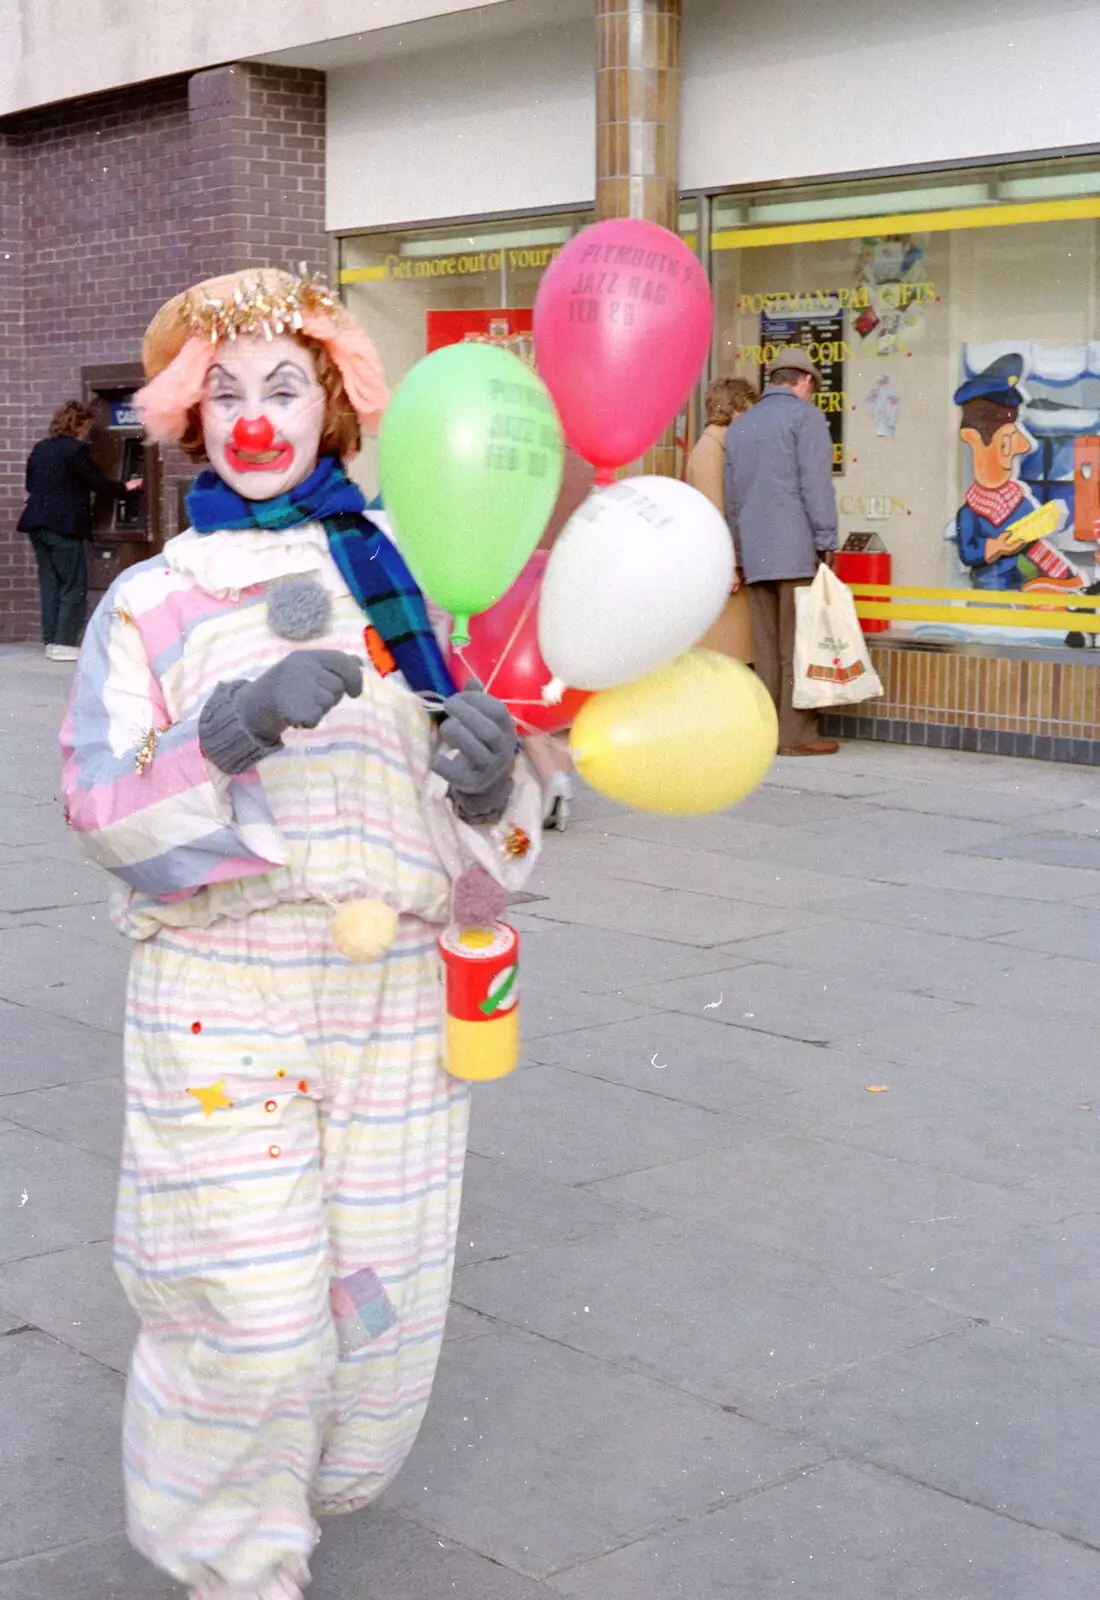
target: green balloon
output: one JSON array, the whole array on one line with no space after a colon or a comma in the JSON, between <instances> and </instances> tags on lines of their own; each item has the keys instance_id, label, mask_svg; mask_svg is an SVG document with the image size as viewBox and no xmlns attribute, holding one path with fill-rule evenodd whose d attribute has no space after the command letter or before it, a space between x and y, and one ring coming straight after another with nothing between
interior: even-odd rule
<instances>
[{"instance_id":1,"label":"green balloon","mask_svg":"<svg viewBox=\"0 0 1100 1600\"><path fill-rule=\"evenodd\" d=\"M420 361L399 386L384 414L379 441L380 491L401 552L425 594L455 618L454 641L466 643L469 617L490 607L508 591L533 552L556 504L564 466L563 430L544 382L514 354L493 345L470 342L444 347Z\"/></svg>"}]
</instances>

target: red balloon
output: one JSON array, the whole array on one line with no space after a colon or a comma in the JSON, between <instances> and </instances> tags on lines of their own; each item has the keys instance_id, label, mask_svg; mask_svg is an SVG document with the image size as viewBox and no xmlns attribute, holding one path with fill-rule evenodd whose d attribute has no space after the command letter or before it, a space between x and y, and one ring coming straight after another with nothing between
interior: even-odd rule
<instances>
[{"instance_id":1,"label":"red balloon","mask_svg":"<svg viewBox=\"0 0 1100 1600\"><path fill-rule=\"evenodd\" d=\"M470 643L452 655L451 671L459 687L471 677L477 677L496 698L503 700L516 720L521 735L533 729L551 734L569 726L589 694L569 688L559 704L548 706L541 702L541 691L552 676L539 651L537 627L538 597L549 552L535 551L511 589L492 608L470 619Z\"/></svg>"},{"instance_id":2,"label":"red balloon","mask_svg":"<svg viewBox=\"0 0 1100 1600\"><path fill-rule=\"evenodd\" d=\"M636 459L659 438L681 409L700 376L710 346L713 318L711 290L700 262L679 237L655 223L630 217L603 221L581 231L563 247L543 275L535 300L533 323L536 364L556 403L568 444L605 474Z\"/></svg>"}]
</instances>

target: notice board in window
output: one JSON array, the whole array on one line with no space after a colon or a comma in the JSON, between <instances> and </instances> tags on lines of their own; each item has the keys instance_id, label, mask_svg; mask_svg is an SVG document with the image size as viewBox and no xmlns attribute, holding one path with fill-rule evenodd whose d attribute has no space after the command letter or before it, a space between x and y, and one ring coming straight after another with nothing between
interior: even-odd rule
<instances>
[{"instance_id":1,"label":"notice board in window","mask_svg":"<svg viewBox=\"0 0 1100 1600\"><path fill-rule=\"evenodd\" d=\"M844 419L846 400L844 389L844 311L833 313L781 316L761 314L761 389L764 385L766 368L782 346L796 346L804 350L822 374L822 386L816 402L825 415L833 445L833 475L840 476L845 470Z\"/></svg>"}]
</instances>

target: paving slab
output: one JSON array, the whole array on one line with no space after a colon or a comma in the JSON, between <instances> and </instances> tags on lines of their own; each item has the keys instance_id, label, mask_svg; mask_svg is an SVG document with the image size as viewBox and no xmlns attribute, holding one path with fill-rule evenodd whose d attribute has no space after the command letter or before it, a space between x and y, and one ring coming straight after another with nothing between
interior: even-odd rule
<instances>
[{"instance_id":1,"label":"paving slab","mask_svg":"<svg viewBox=\"0 0 1100 1600\"><path fill-rule=\"evenodd\" d=\"M666 1011L627 1021L532 1040L528 1051L532 1058L650 1093L723 1112L742 1111L754 1121L754 1107L833 1080L842 1060L839 1054L746 1028L717 1028L703 1018Z\"/></svg>"},{"instance_id":2,"label":"paving slab","mask_svg":"<svg viewBox=\"0 0 1100 1600\"><path fill-rule=\"evenodd\" d=\"M11 911L24 911L106 902L110 883L103 869L90 864L44 856L39 858L0 865L0 909Z\"/></svg>"},{"instance_id":3,"label":"paving slab","mask_svg":"<svg viewBox=\"0 0 1100 1600\"><path fill-rule=\"evenodd\" d=\"M952 777L936 783L915 782L895 787L881 802L897 813L912 813L983 822L988 821L1024 828L1057 820L1057 827L1079 804L1076 797L1067 795L1060 804L1053 804L1041 795L1028 795L1009 804L996 786L996 779L992 774L986 782L957 782Z\"/></svg>"},{"instance_id":4,"label":"paving slab","mask_svg":"<svg viewBox=\"0 0 1100 1600\"><path fill-rule=\"evenodd\" d=\"M56 804L49 802L28 802L18 807L12 805L0 806L0 846L15 847L21 850L28 846L54 843L65 830L63 818Z\"/></svg>"},{"instance_id":5,"label":"paving slab","mask_svg":"<svg viewBox=\"0 0 1100 1600\"><path fill-rule=\"evenodd\" d=\"M838 1460L794 1475L791 1479L549 1580L548 1588L573 1600L713 1600L734 1594L755 1600L1018 1600L1093 1600L1100 1584L1100 1553L919 1485Z\"/></svg>"},{"instance_id":6,"label":"paving slab","mask_svg":"<svg viewBox=\"0 0 1100 1600\"><path fill-rule=\"evenodd\" d=\"M599 883L601 897L609 881L617 879L673 890L758 905L772 912L798 910L803 917L812 912L830 911L839 898L859 887L865 875L860 871L857 882L832 870L833 854L820 845L812 867L786 865L765 854L758 859L752 850L745 854L678 847L619 835L596 836L588 834L570 840L561 862L543 857L538 887L552 900L569 892L575 899L582 889Z\"/></svg>"},{"instance_id":7,"label":"paving slab","mask_svg":"<svg viewBox=\"0 0 1100 1600\"><path fill-rule=\"evenodd\" d=\"M672 849L741 854L760 850L768 844L792 836L792 831L805 825L782 824L773 816L767 798L761 800L757 791L758 807L755 816L748 814L747 804L730 810L696 817L672 817L627 811L613 818L601 818L585 825L586 830L607 840L615 836ZM847 811L853 801L828 801L840 813ZM804 796L789 794L788 801L800 805L809 805Z\"/></svg>"},{"instance_id":8,"label":"paving slab","mask_svg":"<svg viewBox=\"0 0 1100 1600\"><path fill-rule=\"evenodd\" d=\"M1100 1106L972 1081L963 1062L955 1073L926 1058L917 1064L874 1063L829 1050L809 1086L797 1092L752 1103L749 1112L757 1124L856 1147L983 1182L1011 1188L1041 1177L1060 1180L1064 1193L1081 1199L1100 1192Z\"/></svg>"},{"instance_id":9,"label":"paving slab","mask_svg":"<svg viewBox=\"0 0 1100 1600\"><path fill-rule=\"evenodd\" d=\"M471 1338L480 1337L495 1330L497 1325L495 1320L472 1310L452 1299L448 1309L445 1334L445 1339L450 1343L457 1343Z\"/></svg>"},{"instance_id":10,"label":"paving slab","mask_svg":"<svg viewBox=\"0 0 1100 1600\"><path fill-rule=\"evenodd\" d=\"M1061 867L1082 868L1095 872L1100 871L1100 838L1077 834L1045 833L1037 832L1023 835L1016 833L1002 839L994 846L967 851L964 847L960 852L993 856L1006 860L1022 860Z\"/></svg>"},{"instance_id":11,"label":"paving slab","mask_svg":"<svg viewBox=\"0 0 1100 1600\"><path fill-rule=\"evenodd\" d=\"M582 925L612 933L640 934L675 945L695 946L706 949L743 936L746 926L745 911L736 903L719 895L691 892L669 885L617 878L609 873L601 882L599 894L594 895L590 876L560 885L545 900L529 907L531 916ZM687 873L678 866L676 871L683 884ZM653 871L651 862L639 867L639 871Z\"/></svg>"},{"instance_id":12,"label":"paving slab","mask_svg":"<svg viewBox=\"0 0 1100 1600\"><path fill-rule=\"evenodd\" d=\"M1019 966L1013 956L999 968L982 972L971 967L952 973L941 970L929 973L922 992L972 1007L980 1007L983 1013L997 1015L1007 1011L1054 1019L1077 1017L1079 1027L1096 1012L1096 995L1100 986L1100 962L1029 951L1025 966ZM995 948L1013 951L1013 946L998 943Z\"/></svg>"},{"instance_id":13,"label":"paving slab","mask_svg":"<svg viewBox=\"0 0 1100 1600\"><path fill-rule=\"evenodd\" d=\"M766 1401L753 1401L749 1413L773 1424L810 1434L828 1447L896 1471L966 1500L1026 1523L1100 1547L1100 1504L1094 1491L1100 1469L1100 1351L1002 1328L974 1328L862 1365L828 1381L779 1391Z\"/></svg>"},{"instance_id":14,"label":"paving slab","mask_svg":"<svg viewBox=\"0 0 1100 1600\"><path fill-rule=\"evenodd\" d=\"M813 830L813 836L826 843L844 846L856 844L872 852L886 847L907 854L916 849L929 854L964 852L983 855L1009 848L1015 837L1015 823L995 816L973 820L890 808L878 808L873 814L859 813L829 821ZM801 838L811 837L801 829Z\"/></svg>"},{"instance_id":15,"label":"paving slab","mask_svg":"<svg viewBox=\"0 0 1100 1600\"><path fill-rule=\"evenodd\" d=\"M927 1167L792 1134L743 1142L735 1148L714 1149L661 1166L595 1183L593 1191L601 1197L705 1226L720 1222L731 1233L813 1265L828 1262L830 1275L838 1281L859 1282L929 1265L958 1250L1010 1236L1031 1224L1055 1219L1062 1209L1042 1196L991 1186Z\"/></svg>"},{"instance_id":16,"label":"paving slab","mask_svg":"<svg viewBox=\"0 0 1100 1600\"><path fill-rule=\"evenodd\" d=\"M470 1136L471 1151L566 1184L580 1184L657 1165L686 1154L731 1143L737 1138L737 1126L715 1112L658 1098L619 1085L586 1078L553 1066L531 1065L514 1074L494 1092L475 1097Z\"/></svg>"},{"instance_id":17,"label":"paving slab","mask_svg":"<svg viewBox=\"0 0 1100 1600\"><path fill-rule=\"evenodd\" d=\"M0 1499L5 1513L0 1520L0 1563L76 1541L115 1534L122 1525L121 1470L115 1454L123 1384L117 1374L35 1330L0 1338L0 1415L5 1419L0 1434Z\"/></svg>"},{"instance_id":18,"label":"paving slab","mask_svg":"<svg viewBox=\"0 0 1100 1600\"><path fill-rule=\"evenodd\" d=\"M113 1164L26 1129L0 1133L0 1262L12 1261L111 1237L117 1173Z\"/></svg>"},{"instance_id":19,"label":"paving slab","mask_svg":"<svg viewBox=\"0 0 1100 1600\"><path fill-rule=\"evenodd\" d=\"M845 892L834 904L833 915L851 921L861 921L871 924L888 924L974 940L999 937L1026 928L1032 919L1049 911L1054 917L1064 913L1073 914L1075 908L1067 905L1046 906L1032 901L1017 901L1002 896L955 892L941 888L926 888L918 884L898 886L875 884L863 887L849 883Z\"/></svg>"},{"instance_id":20,"label":"paving slab","mask_svg":"<svg viewBox=\"0 0 1100 1600\"><path fill-rule=\"evenodd\" d=\"M958 1009L946 1000L924 998L847 974L825 975L764 964L752 964L652 985L643 994L652 1009L681 1011L704 1018L717 1026L738 1026L822 1045L866 1032L887 1016L898 1026L926 1026ZM643 991L629 990L625 997L642 999Z\"/></svg>"},{"instance_id":21,"label":"paving slab","mask_svg":"<svg viewBox=\"0 0 1100 1600\"><path fill-rule=\"evenodd\" d=\"M524 1041L585 1027L643 1016L653 1008L633 996L629 999L618 995L590 994L564 984L548 982L537 986L524 986L521 1004L521 1034Z\"/></svg>"},{"instance_id":22,"label":"paving slab","mask_svg":"<svg viewBox=\"0 0 1100 1600\"><path fill-rule=\"evenodd\" d=\"M1051 806L1039 817L1030 819L1033 827L1044 823L1050 832L1061 834L1071 833L1090 838L1100 837L1100 804L1095 801L1079 803L1069 808L1062 806ZM1025 819L1021 818L1021 826L1025 826Z\"/></svg>"},{"instance_id":23,"label":"paving slab","mask_svg":"<svg viewBox=\"0 0 1100 1600\"><path fill-rule=\"evenodd\" d=\"M503 1330L444 1350L435 1400L410 1461L387 1496L387 1507L528 1577L537 1578L597 1556L732 1495L775 1481L823 1457L788 1434L768 1431L698 1399L543 1340Z\"/></svg>"},{"instance_id":24,"label":"paving slab","mask_svg":"<svg viewBox=\"0 0 1100 1600\"><path fill-rule=\"evenodd\" d=\"M446 1352L418 1451L379 1509L328 1526L311 1593L323 1600L526 1600L575 1592L577 1600L780 1600L966 1600L1080 1600L1095 1593L1096 1552L1050 1531L1095 1519L1095 1392L1100 1066L1090 1027L1098 974L1100 794L1095 770L854 742L829 762L778 761L767 783L736 811L697 820L638 817L578 784L571 829L551 835L516 921L524 936L526 1068L478 1091L455 1286ZM52 1392L96 1438L93 1472L117 1484L118 1410L133 1321L109 1266L121 1057L117 1031L128 948L106 920L107 876L84 864L57 802L56 732L71 675L28 651L0 650L0 1244L0 1349L30 1337L48 1342ZM60 1451L26 1486L40 1520L27 1554L0 1561L0 1600L163 1600L179 1592L126 1550L120 1509L70 1526L73 1478ZM16 1427L46 1444L40 1388L14 1388ZM20 952L20 990L5 1000L6 950ZM26 908L43 883L60 890L56 906ZM109 1409L97 1389L72 1382L89 1370L109 1385ZM958 1475L938 1490L905 1477L915 1462L917 1476ZM34 1182L4 1194L32 1158Z\"/></svg>"},{"instance_id":25,"label":"paving slab","mask_svg":"<svg viewBox=\"0 0 1100 1600\"><path fill-rule=\"evenodd\" d=\"M314 1580L308 1591L309 1600L443 1600L547 1600L544 1587L451 1539L442 1539L435 1533L393 1513L373 1509L364 1514L329 1519L323 1524L322 1541L312 1561Z\"/></svg>"},{"instance_id":26,"label":"paving slab","mask_svg":"<svg viewBox=\"0 0 1100 1600\"><path fill-rule=\"evenodd\" d=\"M895 809L897 800L908 792L908 786L896 783L865 800L810 792L770 780L745 799L732 814L752 822L776 828L794 828L816 830L828 823L871 817L884 807ZM672 819L674 823L685 820L690 824L696 819Z\"/></svg>"},{"instance_id":27,"label":"paving slab","mask_svg":"<svg viewBox=\"0 0 1100 1600\"><path fill-rule=\"evenodd\" d=\"M849 1279L831 1283L819 1269L757 1245L755 1231L728 1212L725 1226L691 1226L656 1218L504 1260L463 1268L456 1277L455 1294L461 1303L508 1323L724 1405L739 1406L751 1396L843 1368L889 1350L907 1347L965 1324L966 1314L942 1309L929 1300Z\"/></svg>"},{"instance_id":28,"label":"paving slab","mask_svg":"<svg viewBox=\"0 0 1100 1600\"><path fill-rule=\"evenodd\" d=\"M121 1532L111 1537L77 1543L55 1551L0 1565L0 1600L65 1600L78 1596L93 1600L181 1600L182 1589L138 1555Z\"/></svg>"},{"instance_id":29,"label":"paving slab","mask_svg":"<svg viewBox=\"0 0 1100 1600\"><path fill-rule=\"evenodd\" d=\"M800 758L778 758L771 769L771 782L779 788L793 788L805 793L825 795L837 798L876 799L888 793L905 774L896 769L872 773L844 760L819 764L807 762Z\"/></svg>"},{"instance_id":30,"label":"paving slab","mask_svg":"<svg viewBox=\"0 0 1100 1600\"><path fill-rule=\"evenodd\" d=\"M566 1184L549 1182L530 1170L520 1170L512 1164L471 1153L466 1164L456 1256L459 1265L520 1254L552 1242L579 1237L609 1228L635 1213Z\"/></svg>"},{"instance_id":31,"label":"paving slab","mask_svg":"<svg viewBox=\"0 0 1100 1600\"><path fill-rule=\"evenodd\" d=\"M961 893L976 893L1043 902L1069 902L1100 893L1100 884L1095 873L1084 869L957 854L921 854L891 863L888 851L883 871L888 881L944 889ZM853 857L849 864L858 877L858 861Z\"/></svg>"},{"instance_id":32,"label":"paving slab","mask_svg":"<svg viewBox=\"0 0 1100 1600\"><path fill-rule=\"evenodd\" d=\"M1032 1008L989 1010L977 1005L956 1005L949 1012L918 1018L895 1018L884 1008L879 1026L871 1022L844 1040L844 1051L867 1060L874 1072L891 1062L917 1067L930 1063L977 1083L985 1083L1045 1096L1066 1103L1087 1103L1100 1094L1100 1063L1089 1028L1073 1007L1063 1011Z\"/></svg>"},{"instance_id":33,"label":"paving slab","mask_svg":"<svg viewBox=\"0 0 1100 1600\"><path fill-rule=\"evenodd\" d=\"M1100 1213L1090 1210L1048 1225L1033 1227L1006 1240L946 1257L925 1269L901 1275L890 1281L968 1316L1095 1347L1100 1346L1100 1253ZM1088 1197L1094 1202L1098 1191L1094 1185Z\"/></svg>"},{"instance_id":34,"label":"paving slab","mask_svg":"<svg viewBox=\"0 0 1100 1600\"><path fill-rule=\"evenodd\" d=\"M637 934L621 931L611 938L594 926L547 919L565 915L565 908L559 903L546 907L538 903L527 907L521 952L524 993L541 988L544 983L563 984L588 993L613 994L649 981L658 981L710 970L725 963L725 958L696 947L696 941L682 944L641 934L648 924L639 918ZM644 895L665 892L644 890Z\"/></svg>"},{"instance_id":35,"label":"paving slab","mask_svg":"<svg viewBox=\"0 0 1100 1600\"><path fill-rule=\"evenodd\" d=\"M867 923L842 916L817 926L746 941L726 948L747 960L812 971L847 975L858 979L872 972L878 985L912 993L946 993L950 999L970 981L980 981L992 975L998 980L1034 966L1034 955L1006 945L961 938L891 924Z\"/></svg>"},{"instance_id":36,"label":"paving slab","mask_svg":"<svg viewBox=\"0 0 1100 1600\"><path fill-rule=\"evenodd\" d=\"M5 1095L72 1082L109 1076L121 1070L122 1040L114 1033L25 1005L0 1000L0 1113Z\"/></svg>"},{"instance_id":37,"label":"paving slab","mask_svg":"<svg viewBox=\"0 0 1100 1600\"><path fill-rule=\"evenodd\" d=\"M123 1090L120 1070L110 1076L55 1088L5 1096L0 1102L5 1117L13 1124L45 1134L56 1140L117 1163L122 1147L123 1121Z\"/></svg>"},{"instance_id":38,"label":"paving slab","mask_svg":"<svg viewBox=\"0 0 1100 1600\"><path fill-rule=\"evenodd\" d=\"M103 945L123 961L128 959L132 944L112 925L107 904L96 904L91 906L82 905L69 908L20 913L4 913L9 925L17 926L34 925L56 933Z\"/></svg>"},{"instance_id":39,"label":"paving slab","mask_svg":"<svg viewBox=\"0 0 1100 1600\"><path fill-rule=\"evenodd\" d=\"M1100 961L1100 901L1096 906L1053 904L1033 906L1030 915L1018 928L997 934L993 942L1061 957L1071 956Z\"/></svg>"},{"instance_id":40,"label":"paving slab","mask_svg":"<svg viewBox=\"0 0 1100 1600\"><path fill-rule=\"evenodd\" d=\"M138 1325L111 1265L111 1243L103 1241L0 1264L0 1305L67 1346L90 1357L121 1374L126 1374Z\"/></svg>"},{"instance_id":41,"label":"paving slab","mask_svg":"<svg viewBox=\"0 0 1100 1600\"><path fill-rule=\"evenodd\" d=\"M0 997L115 1033L122 1030L128 953L123 940L117 949L41 926L28 925L0 930Z\"/></svg>"}]
</instances>

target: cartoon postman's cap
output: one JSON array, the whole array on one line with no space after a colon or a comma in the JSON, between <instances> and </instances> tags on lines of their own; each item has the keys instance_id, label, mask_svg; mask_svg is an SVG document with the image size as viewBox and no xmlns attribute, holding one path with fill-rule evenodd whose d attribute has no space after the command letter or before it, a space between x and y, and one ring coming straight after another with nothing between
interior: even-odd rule
<instances>
[{"instance_id":1,"label":"cartoon postman's cap","mask_svg":"<svg viewBox=\"0 0 1100 1600\"><path fill-rule=\"evenodd\" d=\"M956 405L962 406L973 400L983 399L1005 407L1018 408L1030 399L1021 382L1025 363L1020 355L1012 353L999 358L984 370L967 379L956 391L953 398Z\"/></svg>"}]
</instances>

